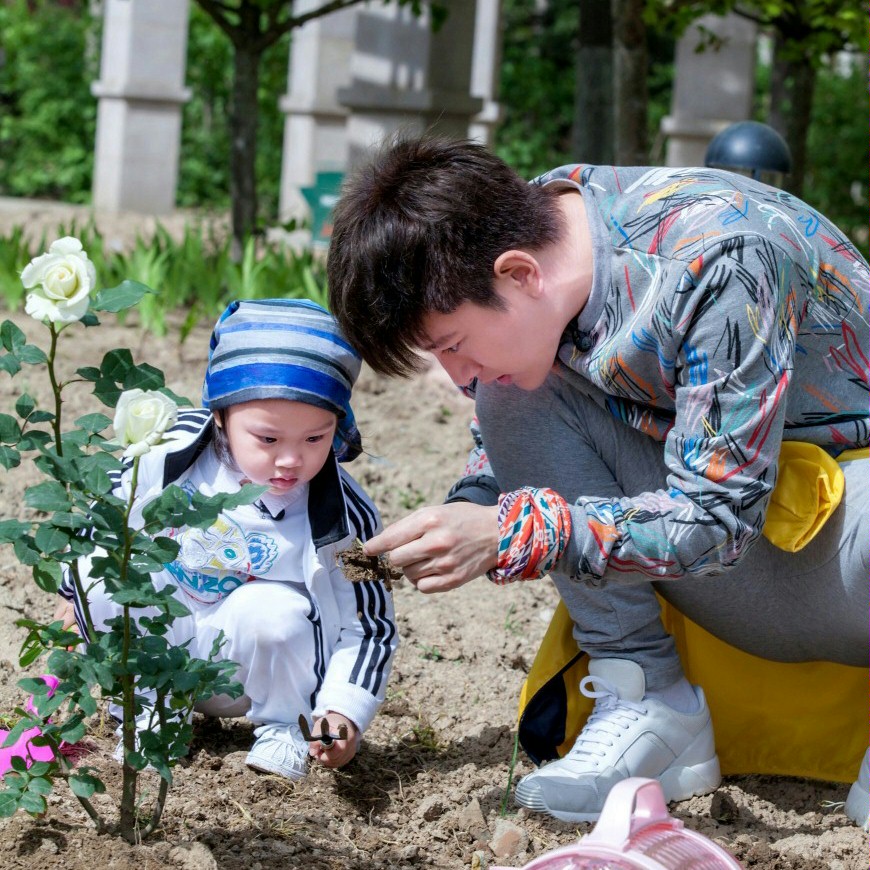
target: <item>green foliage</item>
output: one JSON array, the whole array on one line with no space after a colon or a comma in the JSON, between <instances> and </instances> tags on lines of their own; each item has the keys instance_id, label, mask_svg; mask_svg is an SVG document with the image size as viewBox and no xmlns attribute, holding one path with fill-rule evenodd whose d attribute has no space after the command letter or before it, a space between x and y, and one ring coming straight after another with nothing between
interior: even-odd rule
<instances>
[{"instance_id":1,"label":"green foliage","mask_svg":"<svg viewBox=\"0 0 870 870\"><path fill-rule=\"evenodd\" d=\"M217 237L211 230L193 225L186 226L182 237L177 241L163 226L158 226L153 237L138 236L128 252L108 248L93 223L80 228L74 225L60 228L60 233L79 237L104 282L134 292L136 284L155 289L141 297L136 306L137 315L144 329L158 335L166 334L166 313L181 310L188 312L180 333L183 341L197 322L215 319L230 300L240 298L265 298L278 296L312 299L325 307L327 302L325 267L322 257L308 250L298 252L283 245L268 245L252 237L247 240L240 263L232 262L230 239ZM17 227L6 237L0 237L0 297L11 311L23 302L23 291L18 276L30 259L45 248L44 238L36 245L28 243L22 228ZM106 310L98 296L93 310Z\"/></svg>"},{"instance_id":2,"label":"green foliage","mask_svg":"<svg viewBox=\"0 0 870 870\"><path fill-rule=\"evenodd\" d=\"M859 55L849 70L841 72L829 63L820 70L815 93L812 121L808 131L808 155L804 197L852 238L866 257L868 253L868 189L870 185L870 152L868 148L867 75L864 55Z\"/></svg>"},{"instance_id":3,"label":"green foliage","mask_svg":"<svg viewBox=\"0 0 870 870\"><path fill-rule=\"evenodd\" d=\"M866 41L867 16L865 7L833 0L802 0L798 3L793 0L648 0L645 7L645 16L649 26L680 34L697 19L706 14L721 15L736 12L763 26L778 30L789 45L794 58L806 58L819 65L825 56L844 49L859 49Z\"/></svg>"},{"instance_id":4,"label":"green foliage","mask_svg":"<svg viewBox=\"0 0 870 870\"><path fill-rule=\"evenodd\" d=\"M572 0L553 0L545 5L532 0L503 0L504 35L500 87L500 96L505 118L495 133L495 151L523 176L529 178L564 163L583 162L583 155L571 154L571 129L574 111L577 39L580 25L577 3ZM673 40L653 30L648 34L649 68L648 86L650 141L655 141L660 119L669 112L673 69Z\"/></svg>"},{"instance_id":5,"label":"green foliage","mask_svg":"<svg viewBox=\"0 0 870 870\"><path fill-rule=\"evenodd\" d=\"M217 638L207 659L193 658L186 648L171 645L166 638L174 619L189 613L170 588L156 589L150 576L176 557L179 544L162 533L173 525L205 526L226 508L255 500L263 487L245 487L238 495L190 496L173 486L149 504L140 525L131 525L141 448L151 441L131 444L123 418L115 418L115 439L108 438L109 415L88 413L67 427L63 417L64 391L73 384L86 384L105 408L114 409L124 390L146 390L128 397L168 403L159 393L181 403L166 388L162 372L146 363L136 364L127 348L107 352L98 366L80 368L73 379L62 381L57 339L60 331L98 325L94 311L119 312L142 303L151 291L139 282L124 280L115 288L99 290L82 322L45 322L48 349L29 343L23 331L9 320L0 324L0 370L14 377L26 366L44 369L53 390L52 412L42 411L29 393L20 392L11 413L0 413L0 459L6 468L15 468L28 458L43 477L24 491L25 519L0 521L0 544L10 545L18 560L32 569L34 581L44 592L57 593L64 570L76 589L87 632L83 639L57 622L18 621L26 633L20 656L21 667L28 667L47 655L47 668L60 682L51 698L43 680L21 679L22 690L33 694L37 712L15 711L20 717L5 742L12 746L28 728L40 728L34 744L51 747L55 759L27 766L23 758L15 758L0 791L0 817L22 810L36 816L46 811L46 800L57 780L64 779L100 832L118 834L132 843L154 830L159 822L174 767L186 753L193 733L189 722L195 703L216 693L238 696L243 688L231 679L236 664L216 659L223 639ZM106 789L93 768L76 768L58 751L62 741L73 743L84 737L86 718L97 711L97 699L114 702L123 710L123 779L118 821L107 821L90 800ZM85 591L94 582L102 583L120 614L97 629L91 616ZM138 773L150 765L163 780L152 808L143 825L136 799ZM114 493L109 473L127 473L126 498ZM173 415L156 416L151 431L159 439ZM149 717L148 730L137 734L136 718ZM135 618L134 608L151 607L149 617ZM126 464L115 453L125 446L132 453ZM82 575L79 558L89 557L89 575Z\"/></svg>"},{"instance_id":6,"label":"green foliage","mask_svg":"<svg viewBox=\"0 0 870 870\"><path fill-rule=\"evenodd\" d=\"M86 202L90 195L97 100L90 93L90 83L98 77L98 21L92 18L86 1L60 3L55 0L5 0L0 6L0 173L0 195L49 197L74 202Z\"/></svg>"},{"instance_id":7,"label":"green foliage","mask_svg":"<svg viewBox=\"0 0 870 870\"><path fill-rule=\"evenodd\" d=\"M505 0L503 7L504 35L500 90L505 112L504 121L496 132L496 152L524 177L530 177L562 163L570 162L570 139L575 81L575 37L580 20L575 0L557 0L543 5L532 0Z\"/></svg>"},{"instance_id":8,"label":"green foliage","mask_svg":"<svg viewBox=\"0 0 870 870\"><path fill-rule=\"evenodd\" d=\"M233 47L225 35L195 2L190 7L187 74L187 84L193 96L184 108L180 167L177 200L180 206L226 207L230 202L230 134L228 125L233 68ZM263 53L260 68L258 95L258 143L256 161L258 184L258 204L261 220L275 220L277 216L283 142L284 116L279 107L280 97L286 92L290 36L286 35Z\"/></svg>"}]
</instances>

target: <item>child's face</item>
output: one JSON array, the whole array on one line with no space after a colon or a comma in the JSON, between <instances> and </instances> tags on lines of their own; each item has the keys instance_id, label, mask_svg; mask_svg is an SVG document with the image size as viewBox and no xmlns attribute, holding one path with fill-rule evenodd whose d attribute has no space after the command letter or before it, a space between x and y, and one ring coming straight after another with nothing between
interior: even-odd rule
<instances>
[{"instance_id":1,"label":"child's face","mask_svg":"<svg viewBox=\"0 0 870 870\"><path fill-rule=\"evenodd\" d=\"M309 481L320 471L329 455L338 419L334 413L306 403L280 399L251 401L231 406L224 411L223 420L230 451L237 466L252 483L268 486L271 494L281 494Z\"/></svg>"}]
</instances>

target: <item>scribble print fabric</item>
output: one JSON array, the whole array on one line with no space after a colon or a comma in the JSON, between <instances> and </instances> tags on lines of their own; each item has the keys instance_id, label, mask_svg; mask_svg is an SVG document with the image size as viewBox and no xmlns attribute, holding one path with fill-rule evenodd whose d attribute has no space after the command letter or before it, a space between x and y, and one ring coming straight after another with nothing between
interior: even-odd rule
<instances>
[{"instance_id":1,"label":"scribble print fabric","mask_svg":"<svg viewBox=\"0 0 870 870\"><path fill-rule=\"evenodd\" d=\"M593 241L595 272L590 300L563 340L558 359L590 384L589 394L622 421L663 443L669 490L623 499L582 498L587 526L578 530L581 557L570 572L593 582L607 570L638 572L661 578L710 573L735 563L761 532L768 497L776 481L777 456L782 438L817 443L833 453L868 444L868 265L842 232L800 199L742 176L711 169L616 168L575 165L552 170L534 183L572 185L583 191Z\"/></svg>"}]
</instances>

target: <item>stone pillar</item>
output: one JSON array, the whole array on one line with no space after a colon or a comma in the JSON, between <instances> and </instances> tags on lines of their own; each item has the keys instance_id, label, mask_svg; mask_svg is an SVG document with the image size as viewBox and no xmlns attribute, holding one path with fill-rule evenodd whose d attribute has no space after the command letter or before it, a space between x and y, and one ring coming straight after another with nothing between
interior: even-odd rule
<instances>
[{"instance_id":1,"label":"stone pillar","mask_svg":"<svg viewBox=\"0 0 870 870\"><path fill-rule=\"evenodd\" d=\"M351 62L351 83L339 91L338 101L351 110L347 125L350 165L369 154L371 147L398 130L414 134L430 131L448 136L467 137L471 119L482 110L483 99L471 95L471 75L477 1L473 0L449 0L449 15L439 31L432 33L427 6L421 17L415 17L408 8L395 4L360 7L356 17L355 49Z\"/></svg>"},{"instance_id":2,"label":"stone pillar","mask_svg":"<svg viewBox=\"0 0 870 870\"><path fill-rule=\"evenodd\" d=\"M500 10L501 0L477 0L477 10L474 34L471 76L471 96L480 98L483 102L482 110L471 119L468 136L488 146L492 146L494 130L502 118L501 107L497 101L499 90L499 82L502 48L502 28Z\"/></svg>"},{"instance_id":3,"label":"stone pillar","mask_svg":"<svg viewBox=\"0 0 870 870\"><path fill-rule=\"evenodd\" d=\"M705 153L710 140L720 131L734 122L752 118L757 26L753 23L734 14L725 16L703 16L678 41L671 114L662 119L661 131L667 137L666 166L703 166ZM703 38L701 27L716 34L723 41L719 48L708 48L700 53L695 50Z\"/></svg>"},{"instance_id":4,"label":"stone pillar","mask_svg":"<svg viewBox=\"0 0 870 870\"><path fill-rule=\"evenodd\" d=\"M167 214L174 209L178 172L182 110L191 93L183 86L187 44L188 0L105 0L100 79L92 85L92 92L99 99L96 136L93 199L95 210L109 212L130 211L153 214Z\"/></svg>"},{"instance_id":5,"label":"stone pillar","mask_svg":"<svg viewBox=\"0 0 870 870\"><path fill-rule=\"evenodd\" d=\"M315 184L317 172L345 171L348 160L346 125L348 110L338 102L337 91L350 83L350 60L353 49L356 9L350 8L310 21L293 32L288 75L288 92L278 103L285 116L279 210L282 221L307 215L307 207L299 189ZM293 12L300 14L323 5L322 0L297 0Z\"/></svg>"}]
</instances>

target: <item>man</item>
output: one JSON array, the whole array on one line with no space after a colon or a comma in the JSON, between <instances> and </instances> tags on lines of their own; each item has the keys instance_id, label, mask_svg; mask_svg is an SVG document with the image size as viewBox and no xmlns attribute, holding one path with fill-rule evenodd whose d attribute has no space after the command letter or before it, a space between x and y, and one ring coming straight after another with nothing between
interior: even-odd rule
<instances>
[{"instance_id":1,"label":"man","mask_svg":"<svg viewBox=\"0 0 870 870\"><path fill-rule=\"evenodd\" d=\"M497 583L551 574L574 622L576 642L591 658L581 691L597 700L595 709L568 756L524 777L517 787L517 802L571 822L595 819L613 782L630 775L658 777L669 800L710 792L721 780L705 695L684 677L673 639L662 629L656 590L698 624L740 649L777 661L825 660L856 665L867 664L868 460L849 451L868 447L868 264L840 231L799 199L746 178L717 170L567 166L527 184L499 159L471 142L400 140L362 167L348 183L337 207L328 264L331 307L349 339L375 371L400 376L414 371L420 349L432 352L457 385L475 394L482 471L456 485L447 504L415 511L366 544L369 553L386 553L422 592L446 591L485 573ZM763 537L784 442L801 442L823 463L839 459L847 495L831 516L811 517L812 535L772 543Z\"/></svg>"}]
</instances>

